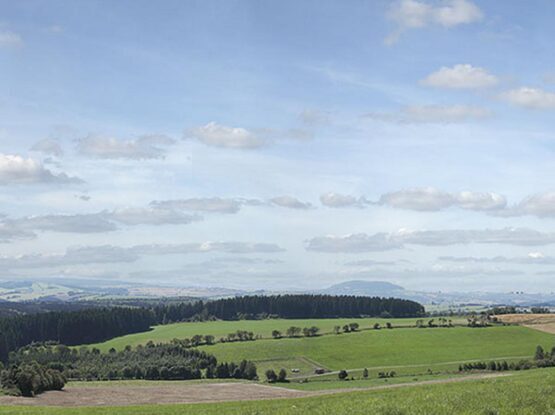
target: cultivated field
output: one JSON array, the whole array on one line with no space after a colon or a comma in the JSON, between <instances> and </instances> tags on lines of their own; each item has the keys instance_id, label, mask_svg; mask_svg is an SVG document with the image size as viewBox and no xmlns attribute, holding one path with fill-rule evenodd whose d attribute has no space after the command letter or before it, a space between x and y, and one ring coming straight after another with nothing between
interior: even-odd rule
<instances>
[{"instance_id":1,"label":"cultivated field","mask_svg":"<svg viewBox=\"0 0 555 415\"><path fill-rule=\"evenodd\" d=\"M149 414L170 415L214 415L218 414L235 415L255 414L259 415L336 414L363 415L369 414L384 415L446 415L458 414L462 415L489 414L518 415L541 415L555 413L555 369L537 369L528 371L516 372L501 377L469 380L459 382L429 383L352 392L296 398L202 404L166 405L142 405L111 407L83 407L77 408L13 406L0 407L0 413L10 415L145 415Z\"/></svg>"},{"instance_id":2,"label":"cultivated field","mask_svg":"<svg viewBox=\"0 0 555 415\"><path fill-rule=\"evenodd\" d=\"M498 319L506 323L516 324L542 331L549 333L555 334L555 315L551 314L507 314L497 316Z\"/></svg>"}]
</instances>

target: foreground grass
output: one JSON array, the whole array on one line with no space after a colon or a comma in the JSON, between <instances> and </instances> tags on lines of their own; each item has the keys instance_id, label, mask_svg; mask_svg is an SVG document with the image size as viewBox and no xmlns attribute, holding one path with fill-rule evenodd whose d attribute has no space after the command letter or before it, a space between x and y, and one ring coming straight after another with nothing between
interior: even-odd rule
<instances>
[{"instance_id":1,"label":"foreground grass","mask_svg":"<svg viewBox=\"0 0 555 415\"><path fill-rule=\"evenodd\" d=\"M168 342L175 338L189 338L197 334L206 335L212 335L218 338L239 330L251 331L265 338L271 338L272 330L278 330L284 333L290 326L307 327L314 326L319 327L322 333L331 333L335 325L342 326L356 321L362 329L371 329L376 322L384 326L388 321L395 327L407 327L415 325L417 318L390 319L368 318L350 318L348 319L280 319L258 320L223 321L178 323L156 326L150 331L118 337L105 342L88 345L90 347L96 347L103 351L108 351L111 347L121 351L126 345L134 346L152 341L156 342ZM465 323L462 319L453 318L454 323Z\"/></svg>"},{"instance_id":2,"label":"foreground grass","mask_svg":"<svg viewBox=\"0 0 555 415\"><path fill-rule=\"evenodd\" d=\"M420 386L409 386L395 389L351 392L331 395L305 398L261 401L252 401L206 404L79 408L0 407L0 413L11 415L126 415L130 414L137 415L155 414L162 415L214 415L218 414L235 415L248 415L337 414L364 415L368 414L383 415L449 415L453 414L470 415L482 414L487 415L497 414L520 415L543 415L555 413L555 369L541 369L522 372L516 372L512 376L493 379L446 384L439 384Z\"/></svg>"}]
</instances>

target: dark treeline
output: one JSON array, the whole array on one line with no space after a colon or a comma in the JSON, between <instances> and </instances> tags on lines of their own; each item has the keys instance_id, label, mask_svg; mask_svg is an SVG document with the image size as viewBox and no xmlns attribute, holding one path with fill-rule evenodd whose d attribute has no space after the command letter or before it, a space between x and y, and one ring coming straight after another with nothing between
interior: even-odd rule
<instances>
[{"instance_id":1,"label":"dark treeline","mask_svg":"<svg viewBox=\"0 0 555 415\"><path fill-rule=\"evenodd\" d=\"M148 330L152 324L156 323L152 310L140 308L96 308L84 310L67 312L51 312L25 315L0 319L0 359L5 362L8 357L9 352L31 343L39 341L55 341L69 345L74 345L104 341L121 335Z\"/></svg>"},{"instance_id":2,"label":"dark treeline","mask_svg":"<svg viewBox=\"0 0 555 415\"><path fill-rule=\"evenodd\" d=\"M107 353L101 353L98 349L83 347L79 349L72 349L64 345L48 343L36 343L22 348L10 355L10 367L17 367L33 364L37 364L49 370L59 371L65 378L87 380L141 379L156 380L182 380L206 378L230 378L254 380L257 376L256 367L251 361L243 361L239 363L229 362L218 363L217 359L212 355L178 342L164 343L157 344L150 342L144 346L140 345L134 348L128 346L123 350L119 351L111 350Z\"/></svg>"},{"instance_id":3,"label":"dark treeline","mask_svg":"<svg viewBox=\"0 0 555 415\"><path fill-rule=\"evenodd\" d=\"M122 335L149 330L152 325L183 321L218 319L225 320L273 318L303 318L394 317L415 317L425 315L423 306L413 301L390 298L317 295L280 295L276 296L251 296L223 299L207 302L202 301L165 304L151 307L130 307L96 308L66 312L59 311L24 315L0 319L0 360L6 362L10 352L33 342L55 341L68 345L75 345L100 342Z\"/></svg>"},{"instance_id":4,"label":"dark treeline","mask_svg":"<svg viewBox=\"0 0 555 415\"><path fill-rule=\"evenodd\" d=\"M393 298L346 296L312 295L279 295L277 296L249 296L217 300L205 304L205 308L208 314L224 320L243 317L254 318L260 315L266 315L284 318L343 318L368 316L369 317L415 317L424 315L425 311L423 306L413 301Z\"/></svg>"}]
</instances>

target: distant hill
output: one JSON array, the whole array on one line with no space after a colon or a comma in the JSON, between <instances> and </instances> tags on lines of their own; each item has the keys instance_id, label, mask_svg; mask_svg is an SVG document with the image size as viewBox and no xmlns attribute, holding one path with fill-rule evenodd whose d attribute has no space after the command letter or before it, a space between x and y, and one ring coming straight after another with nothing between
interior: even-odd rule
<instances>
[{"instance_id":1,"label":"distant hill","mask_svg":"<svg viewBox=\"0 0 555 415\"><path fill-rule=\"evenodd\" d=\"M398 297L407 291L402 287L388 282L380 281L374 281L352 280L336 284L320 292L324 294L337 295L375 296L384 297Z\"/></svg>"}]
</instances>

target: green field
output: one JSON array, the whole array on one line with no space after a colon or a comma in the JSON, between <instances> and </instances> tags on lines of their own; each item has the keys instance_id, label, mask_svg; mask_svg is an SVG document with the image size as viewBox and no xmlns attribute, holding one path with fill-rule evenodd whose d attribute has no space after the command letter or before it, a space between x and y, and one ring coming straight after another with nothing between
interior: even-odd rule
<instances>
[{"instance_id":1,"label":"green field","mask_svg":"<svg viewBox=\"0 0 555 415\"><path fill-rule=\"evenodd\" d=\"M175 338L191 337L196 334L212 334L217 338L238 330L249 330L264 338L248 342L220 343L202 348L213 354L221 361L239 361L245 359L256 361L260 376L269 368L277 369L286 368L292 377L303 377L313 375L317 366L333 371L346 369L353 373L367 366L373 375L382 370L394 370L400 375L419 375L430 372L443 373L456 371L459 363L467 361L500 359L515 360L531 356L539 343L548 351L555 343L554 335L519 326L494 326L486 328L470 328L462 326L451 328L414 329L415 319L371 319L358 319L283 320L223 321L172 324L154 327L151 331L124 336L93 346L105 351L113 347L121 350L126 345L144 344L148 341L165 342ZM308 327L313 325L319 327L324 335L313 338L295 338L271 339L271 331L275 329L284 332L290 326ZM346 324L354 321L358 322L362 330L356 333L330 334L334 326ZM392 323L395 328L378 330L371 329L376 322L384 326L386 322ZM298 373L291 373L291 369L298 369ZM454 323L464 323L460 319Z\"/></svg>"},{"instance_id":2,"label":"green field","mask_svg":"<svg viewBox=\"0 0 555 415\"><path fill-rule=\"evenodd\" d=\"M0 413L10 415L148 415L154 414L163 415L221 415L286 415L309 414L323 415L334 414L364 415L368 414L383 415L490 415L494 414L509 415L545 415L555 413L555 368L516 372L507 377L483 380L471 380L458 383L411 386L395 389L352 392L305 398L258 401L205 404L110 407L80 408L4 407L0 408Z\"/></svg>"},{"instance_id":3,"label":"green field","mask_svg":"<svg viewBox=\"0 0 555 415\"><path fill-rule=\"evenodd\" d=\"M239 330L251 331L265 338L270 338L272 330L279 330L284 333L289 326L307 327L314 326L320 327L321 333L331 333L334 326L357 322L361 329L371 329L376 322L384 326L388 321L395 327L401 327L414 326L417 318L395 319L363 318L351 318L349 319L313 319L309 320L281 319L229 321L195 322L178 323L156 326L150 331L123 336L101 343L89 345L91 347L96 347L103 351L107 351L112 347L119 351L127 345L135 346L140 344L144 344L151 340L155 342L168 342L175 338L189 338L197 334L206 335L212 335L218 338ZM465 323L467 320L453 318L454 323Z\"/></svg>"},{"instance_id":4,"label":"green field","mask_svg":"<svg viewBox=\"0 0 555 415\"><path fill-rule=\"evenodd\" d=\"M324 336L313 338L266 340L220 344L202 347L223 361L255 360L261 371L268 367L278 368L282 366L290 369L307 358L316 365L332 370L367 368L375 372L381 367L407 373L407 368L419 373L438 367L456 369L458 362L475 360L512 359L532 356L537 344L541 345L549 351L555 343L555 336L520 326L495 326L487 328L472 328L464 327L425 329L403 328L388 330L372 330L346 334Z\"/></svg>"}]
</instances>

